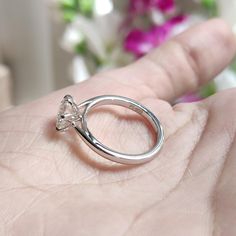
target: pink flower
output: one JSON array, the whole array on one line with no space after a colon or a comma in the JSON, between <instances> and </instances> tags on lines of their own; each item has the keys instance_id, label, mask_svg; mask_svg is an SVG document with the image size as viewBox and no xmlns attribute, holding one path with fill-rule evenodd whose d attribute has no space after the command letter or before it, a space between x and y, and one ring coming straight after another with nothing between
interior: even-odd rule
<instances>
[{"instance_id":1,"label":"pink flower","mask_svg":"<svg viewBox=\"0 0 236 236\"><path fill-rule=\"evenodd\" d=\"M129 11L132 13L144 13L152 9L157 9L165 13L167 13L173 11L175 8L175 0L130 0L129 5Z\"/></svg>"},{"instance_id":2,"label":"pink flower","mask_svg":"<svg viewBox=\"0 0 236 236\"><path fill-rule=\"evenodd\" d=\"M168 26L168 27L172 28L178 24L180 24L184 22L187 18L187 16L185 15L180 14L182 15L178 15L172 18L165 23L166 27Z\"/></svg>"},{"instance_id":3,"label":"pink flower","mask_svg":"<svg viewBox=\"0 0 236 236\"><path fill-rule=\"evenodd\" d=\"M189 103L196 102L202 100L202 98L199 94L193 93L189 93L191 94L186 94L186 95L180 98L175 102L177 103Z\"/></svg>"},{"instance_id":4,"label":"pink flower","mask_svg":"<svg viewBox=\"0 0 236 236\"><path fill-rule=\"evenodd\" d=\"M129 11L132 13L143 13L149 10L150 10L150 9L152 5L153 0L130 0L129 5Z\"/></svg>"},{"instance_id":5,"label":"pink flower","mask_svg":"<svg viewBox=\"0 0 236 236\"><path fill-rule=\"evenodd\" d=\"M153 48L165 40L166 34L164 31L162 33L162 28L158 29L156 28L154 28L149 31L145 32L138 29L135 29L130 32L127 36L125 40L124 47L127 51L132 52L136 57L140 57L147 53L148 52ZM158 34L159 31L159 36Z\"/></svg>"},{"instance_id":6,"label":"pink flower","mask_svg":"<svg viewBox=\"0 0 236 236\"><path fill-rule=\"evenodd\" d=\"M162 12L166 12L165 13L174 11L175 7L175 1L173 0L157 0L155 1L156 3L156 7L160 9Z\"/></svg>"},{"instance_id":7,"label":"pink flower","mask_svg":"<svg viewBox=\"0 0 236 236\"><path fill-rule=\"evenodd\" d=\"M126 37L124 41L124 47L126 51L133 53L136 57L140 57L149 52L153 48L158 46L164 42L168 39L172 30L174 26L181 23L185 20L185 16L180 15L176 17L172 18L162 25L160 26L155 26L151 27L148 31L143 31L139 29L134 29L131 31L129 33Z\"/></svg>"}]
</instances>

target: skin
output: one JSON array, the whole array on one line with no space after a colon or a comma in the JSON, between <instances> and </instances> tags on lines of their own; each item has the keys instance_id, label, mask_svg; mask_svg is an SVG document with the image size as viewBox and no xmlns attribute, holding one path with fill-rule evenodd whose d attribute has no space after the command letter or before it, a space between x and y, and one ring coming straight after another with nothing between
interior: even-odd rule
<instances>
[{"instance_id":1,"label":"skin","mask_svg":"<svg viewBox=\"0 0 236 236\"><path fill-rule=\"evenodd\" d=\"M236 51L236 40L229 26L220 20L213 20L195 27L177 37L130 66L97 75L84 83L63 89L34 102L0 113L0 235L99 235L111 235L115 236L128 235L154 235L181 236L185 235L198 236L213 235L236 236L236 170L236 141L235 137L236 121L235 89L222 92L200 102L171 106L172 101L187 92L194 91L214 77L232 61ZM55 132L55 116L61 100L65 94L71 94L78 103L97 95L110 94L126 96L138 101L150 109L161 119L165 132L165 143L163 149L151 162L136 166L120 165L109 161L97 155L84 144L72 128L66 133ZM97 110L89 116L89 127L100 140L110 147L123 152L138 153L145 151L153 144L152 130L139 116L122 109L108 106Z\"/></svg>"}]
</instances>

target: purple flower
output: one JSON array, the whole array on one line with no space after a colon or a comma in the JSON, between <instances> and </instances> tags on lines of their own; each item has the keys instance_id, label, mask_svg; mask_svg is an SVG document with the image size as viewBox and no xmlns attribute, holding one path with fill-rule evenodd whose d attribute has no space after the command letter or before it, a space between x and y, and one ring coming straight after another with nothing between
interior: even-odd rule
<instances>
[{"instance_id":1,"label":"purple flower","mask_svg":"<svg viewBox=\"0 0 236 236\"><path fill-rule=\"evenodd\" d=\"M155 46L155 41L156 41L152 34L148 32L144 32L138 29L134 29L129 33L125 39L124 46L125 50L131 52L137 57L139 57L145 54L151 49Z\"/></svg>"},{"instance_id":2,"label":"purple flower","mask_svg":"<svg viewBox=\"0 0 236 236\"><path fill-rule=\"evenodd\" d=\"M130 0L129 5L129 11L132 13L144 13L152 9L157 9L165 13L167 13L173 11L175 8L175 0Z\"/></svg>"},{"instance_id":3,"label":"purple flower","mask_svg":"<svg viewBox=\"0 0 236 236\"><path fill-rule=\"evenodd\" d=\"M178 15L172 18L165 23L172 27L176 25L184 22L187 18L187 17L188 16L184 15L180 14L182 15Z\"/></svg>"},{"instance_id":4,"label":"purple flower","mask_svg":"<svg viewBox=\"0 0 236 236\"><path fill-rule=\"evenodd\" d=\"M126 37L124 41L124 47L126 51L133 53L136 57L140 57L147 53L153 48L158 46L164 42L168 39L172 30L174 26L181 23L185 20L185 16L179 16L172 18L162 25L160 26L153 26L147 31L143 31L139 29L134 29L131 31L129 33Z\"/></svg>"},{"instance_id":5,"label":"purple flower","mask_svg":"<svg viewBox=\"0 0 236 236\"><path fill-rule=\"evenodd\" d=\"M156 3L156 7L160 9L163 12L168 13L166 12L171 12L175 10L175 1L173 0L156 0L155 3Z\"/></svg>"},{"instance_id":6,"label":"purple flower","mask_svg":"<svg viewBox=\"0 0 236 236\"><path fill-rule=\"evenodd\" d=\"M175 102L177 103L189 103L196 102L202 100L202 98L199 94L195 93L189 93L191 94L186 94L186 95L180 98Z\"/></svg>"},{"instance_id":7,"label":"purple flower","mask_svg":"<svg viewBox=\"0 0 236 236\"><path fill-rule=\"evenodd\" d=\"M178 15L174 17L165 22L162 26L162 28L164 28L166 32L171 33L171 32L175 26L176 26L184 22L185 22L185 21L187 18L187 16L183 15Z\"/></svg>"},{"instance_id":8,"label":"purple flower","mask_svg":"<svg viewBox=\"0 0 236 236\"><path fill-rule=\"evenodd\" d=\"M151 8L153 0L130 0L129 5L129 11L133 13L143 13L147 11Z\"/></svg>"}]
</instances>

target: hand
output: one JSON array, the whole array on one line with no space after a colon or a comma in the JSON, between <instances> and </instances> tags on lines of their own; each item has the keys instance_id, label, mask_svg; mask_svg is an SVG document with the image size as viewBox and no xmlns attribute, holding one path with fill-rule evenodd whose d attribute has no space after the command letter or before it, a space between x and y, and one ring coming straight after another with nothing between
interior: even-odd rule
<instances>
[{"instance_id":1,"label":"hand","mask_svg":"<svg viewBox=\"0 0 236 236\"><path fill-rule=\"evenodd\" d=\"M0 122L0 235L103 235L136 235L159 235L170 236L197 235L232 236L236 235L236 190L236 145L235 141L236 117L235 89L219 93L198 103L170 105L173 100L187 92L195 90L214 77L230 63L236 51L236 40L227 25L219 20L212 20L187 31L135 63L127 67L100 74L81 84L58 91L46 97L29 104L1 113ZM63 134L55 131L55 119L60 101L66 93L75 97L78 103L95 96L105 94L121 95L137 100L155 113L160 119L164 127L166 140L163 148L153 161L143 165L131 166L115 164L97 155L86 146L75 133L73 129L69 132ZM148 149L153 141L152 134L148 126L138 116L130 114L113 106L100 109L91 114L89 126L96 136L109 146L123 152L141 152Z\"/></svg>"}]
</instances>

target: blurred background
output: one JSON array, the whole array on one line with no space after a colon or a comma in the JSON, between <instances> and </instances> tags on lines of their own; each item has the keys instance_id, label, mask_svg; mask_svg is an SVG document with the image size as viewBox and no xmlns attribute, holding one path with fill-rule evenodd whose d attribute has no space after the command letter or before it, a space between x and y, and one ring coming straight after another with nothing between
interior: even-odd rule
<instances>
[{"instance_id":1,"label":"blurred background","mask_svg":"<svg viewBox=\"0 0 236 236\"><path fill-rule=\"evenodd\" d=\"M0 110L36 99L53 91L85 80L97 72L123 66L141 57L161 44L195 24L216 16L221 17L230 23L236 32L236 0L112 0L0 0ZM188 94L177 101L191 102L204 98L220 90L236 86L236 63L234 63L213 81L195 94Z\"/></svg>"}]
</instances>

